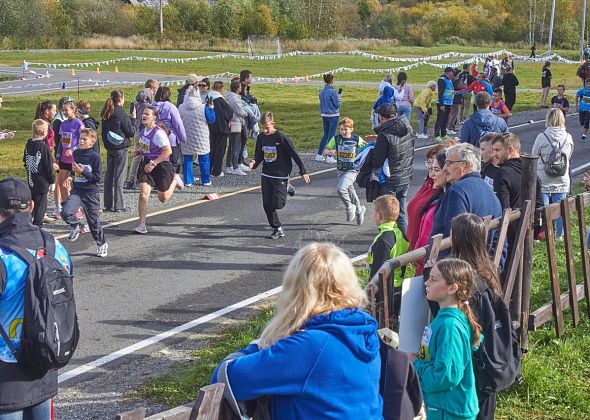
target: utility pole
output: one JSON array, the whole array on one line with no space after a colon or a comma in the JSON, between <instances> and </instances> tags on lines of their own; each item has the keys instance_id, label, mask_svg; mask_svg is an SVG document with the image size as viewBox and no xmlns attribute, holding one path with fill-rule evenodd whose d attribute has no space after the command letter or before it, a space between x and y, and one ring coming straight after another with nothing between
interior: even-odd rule
<instances>
[{"instance_id":1,"label":"utility pole","mask_svg":"<svg viewBox=\"0 0 590 420\"><path fill-rule=\"evenodd\" d=\"M551 52L552 46L553 30L554 26L555 8L555 0L552 0L551 16L550 21L550 28L549 35L548 48L547 55L549 56Z\"/></svg>"},{"instance_id":2,"label":"utility pole","mask_svg":"<svg viewBox=\"0 0 590 420\"><path fill-rule=\"evenodd\" d=\"M163 0L160 0L159 4L160 20L160 34L163 35L164 28L163 25Z\"/></svg>"},{"instance_id":3,"label":"utility pole","mask_svg":"<svg viewBox=\"0 0 590 420\"><path fill-rule=\"evenodd\" d=\"M580 46L581 60L583 57L584 53L585 39L586 19L586 0L583 0L583 9L582 7L583 12L582 21L581 42Z\"/></svg>"}]
</instances>

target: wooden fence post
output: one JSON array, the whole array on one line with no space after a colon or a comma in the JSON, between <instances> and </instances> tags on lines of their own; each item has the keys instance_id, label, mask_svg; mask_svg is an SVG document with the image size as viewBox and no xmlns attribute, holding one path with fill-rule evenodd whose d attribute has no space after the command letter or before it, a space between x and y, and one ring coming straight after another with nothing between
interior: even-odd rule
<instances>
[{"instance_id":1,"label":"wooden fence post","mask_svg":"<svg viewBox=\"0 0 590 420\"><path fill-rule=\"evenodd\" d=\"M525 215L525 204L527 200L531 200L533 209L529 213L528 227L526 233L522 257L522 274L520 312L520 341L522 349L528 349L528 323L530 308L531 286L532 257L534 241L534 203L536 203L537 190L537 173L538 157L526 154L521 155L522 160L521 181L521 215Z\"/></svg>"},{"instance_id":2,"label":"wooden fence post","mask_svg":"<svg viewBox=\"0 0 590 420\"><path fill-rule=\"evenodd\" d=\"M579 226L580 246L582 262L585 300L586 298L586 306L588 315L590 318L590 264L588 254L588 247L586 235L587 236L585 218L585 199L588 194L581 194L576 197L576 206L578 214Z\"/></svg>"},{"instance_id":3,"label":"wooden fence post","mask_svg":"<svg viewBox=\"0 0 590 420\"><path fill-rule=\"evenodd\" d=\"M571 229L570 205L570 201L573 202L575 198L566 198L561 201L561 212L562 216L564 241L566 254L566 265L567 271L570 306L572 313L572 323L575 328L579 322L579 312L577 295L576 272L574 263L573 240Z\"/></svg>"}]
</instances>

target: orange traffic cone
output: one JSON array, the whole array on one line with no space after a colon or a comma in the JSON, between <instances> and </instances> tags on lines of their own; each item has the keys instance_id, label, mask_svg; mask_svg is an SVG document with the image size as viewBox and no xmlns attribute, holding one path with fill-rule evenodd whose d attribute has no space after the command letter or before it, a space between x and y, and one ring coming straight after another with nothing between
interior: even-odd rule
<instances>
[{"instance_id":1,"label":"orange traffic cone","mask_svg":"<svg viewBox=\"0 0 590 420\"><path fill-rule=\"evenodd\" d=\"M280 78L278 79L277 79L276 83L281 84L283 84L283 80Z\"/></svg>"},{"instance_id":2,"label":"orange traffic cone","mask_svg":"<svg viewBox=\"0 0 590 420\"><path fill-rule=\"evenodd\" d=\"M308 75L307 74L304 78L305 83L306 82L309 82L310 80Z\"/></svg>"},{"instance_id":3,"label":"orange traffic cone","mask_svg":"<svg viewBox=\"0 0 590 420\"><path fill-rule=\"evenodd\" d=\"M294 83L298 83L300 82L300 78L298 77L294 77L293 80Z\"/></svg>"},{"instance_id":4,"label":"orange traffic cone","mask_svg":"<svg viewBox=\"0 0 590 420\"><path fill-rule=\"evenodd\" d=\"M119 71L118 66L115 66L115 68L114 72L118 73Z\"/></svg>"},{"instance_id":5,"label":"orange traffic cone","mask_svg":"<svg viewBox=\"0 0 590 420\"><path fill-rule=\"evenodd\" d=\"M101 73L100 68L98 65L96 69L96 74L100 74Z\"/></svg>"},{"instance_id":6,"label":"orange traffic cone","mask_svg":"<svg viewBox=\"0 0 590 420\"><path fill-rule=\"evenodd\" d=\"M70 71L70 76L76 76L75 70L73 67Z\"/></svg>"}]
</instances>

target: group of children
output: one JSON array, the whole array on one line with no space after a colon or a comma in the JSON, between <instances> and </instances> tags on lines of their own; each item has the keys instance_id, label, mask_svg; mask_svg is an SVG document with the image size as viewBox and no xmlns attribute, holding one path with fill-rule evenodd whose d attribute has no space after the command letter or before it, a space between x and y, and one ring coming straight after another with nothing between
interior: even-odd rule
<instances>
[{"instance_id":1,"label":"group of children","mask_svg":"<svg viewBox=\"0 0 590 420\"><path fill-rule=\"evenodd\" d=\"M101 165L100 156L93 148L97 140L96 130L78 127L68 116L73 114L71 105L66 103L61 107L66 119L62 124L59 132L62 146L54 161L49 144L51 127L45 118L35 119L32 125L33 137L27 142L23 156L23 161L27 174L27 178L34 205L33 214L33 224L43 226L50 191L59 190L64 201L59 215L70 227L69 241L76 241L85 226L81 219L81 208L97 246L96 256L107 257L108 247L99 219L100 209L100 195L98 185L101 178ZM59 168L56 185L55 172Z\"/></svg>"}]
</instances>

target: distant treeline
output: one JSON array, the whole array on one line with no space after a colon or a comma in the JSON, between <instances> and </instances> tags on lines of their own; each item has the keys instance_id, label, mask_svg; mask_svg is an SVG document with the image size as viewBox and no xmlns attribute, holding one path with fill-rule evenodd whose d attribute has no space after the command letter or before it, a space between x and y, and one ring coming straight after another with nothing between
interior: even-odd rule
<instances>
[{"instance_id":1,"label":"distant treeline","mask_svg":"<svg viewBox=\"0 0 590 420\"><path fill-rule=\"evenodd\" d=\"M212 3L205 0L171 0L164 10L164 40L180 41L188 38L209 39L220 38L243 39L250 35L273 36L295 40L314 38L363 38L396 39L405 44L428 46L438 42L466 44L487 42L528 43L533 40L544 44L547 40L551 0L462 0L427 2L415 0L382 1L376 0L218 0ZM126 4L121 0L0 0L0 43L5 48L81 47L85 45L85 38L95 35L126 38L135 35L148 39L159 39L159 9ZM564 48L576 48L579 44L582 0L557 0L553 45Z\"/></svg>"}]
</instances>

